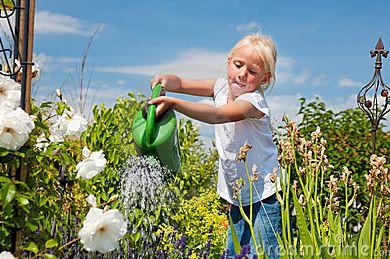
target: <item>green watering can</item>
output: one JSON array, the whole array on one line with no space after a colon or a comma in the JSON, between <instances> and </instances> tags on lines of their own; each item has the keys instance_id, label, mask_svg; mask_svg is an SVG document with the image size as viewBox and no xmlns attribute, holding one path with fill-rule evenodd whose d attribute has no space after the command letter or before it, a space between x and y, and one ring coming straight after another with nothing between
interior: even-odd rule
<instances>
[{"instance_id":1,"label":"green watering can","mask_svg":"<svg viewBox=\"0 0 390 259\"><path fill-rule=\"evenodd\" d=\"M157 120L155 119L156 109L156 105L148 105L147 102L143 110L139 111L133 121L132 132L136 150L139 155L155 156L161 163L164 166L171 170L175 174L179 172L181 163L178 136L176 115L173 110L168 110ZM164 95L164 91L161 84L157 84L153 89L151 99L156 98L161 95Z\"/></svg>"}]
</instances>

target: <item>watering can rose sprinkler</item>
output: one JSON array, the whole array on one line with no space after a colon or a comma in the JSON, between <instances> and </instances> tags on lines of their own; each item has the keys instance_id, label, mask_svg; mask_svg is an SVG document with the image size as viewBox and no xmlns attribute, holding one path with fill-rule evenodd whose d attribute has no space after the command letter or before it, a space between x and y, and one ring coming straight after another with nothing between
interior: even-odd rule
<instances>
[{"instance_id":1,"label":"watering can rose sprinkler","mask_svg":"<svg viewBox=\"0 0 390 259\"><path fill-rule=\"evenodd\" d=\"M164 167L168 168L173 173L175 174L179 172L181 163L178 137L177 122L174 111L171 109L167 111L157 119L155 118L156 112L156 105L149 105L147 101L144 108L137 113L133 121L132 132L136 151L138 155L153 156L159 160ZM153 89L151 99L153 99L165 94L162 84L157 84Z\"/></svg>"}]
</instances>

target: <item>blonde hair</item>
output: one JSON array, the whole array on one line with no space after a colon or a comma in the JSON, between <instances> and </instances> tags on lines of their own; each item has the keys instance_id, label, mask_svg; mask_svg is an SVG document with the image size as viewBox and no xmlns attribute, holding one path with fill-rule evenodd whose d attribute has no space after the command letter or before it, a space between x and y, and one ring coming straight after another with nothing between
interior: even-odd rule
<instances>
[{"instance_id":1,"label":"blonde hair","mask_svg":"<svg viewBox=\"0 0 390 259\"><path fill-rule=\"evenodd\" d=\"M261 35L257 33L247 35L237 42L235 46L231 49L228 55L228 59L230 60L237 50L242 47L249 45L253 46L257 51L265 66L265 70L271 74L269 80L264 84L259 86L259 90L264 91L271 85L273 86L275 83L275 70L277 57L277 53L275 44L269 36L265 35Z\"/></svg>"}]
</instances>

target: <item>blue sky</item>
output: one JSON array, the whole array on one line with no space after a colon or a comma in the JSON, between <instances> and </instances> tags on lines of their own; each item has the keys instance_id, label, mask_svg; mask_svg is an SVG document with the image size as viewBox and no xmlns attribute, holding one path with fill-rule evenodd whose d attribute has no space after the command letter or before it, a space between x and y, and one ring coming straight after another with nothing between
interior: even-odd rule
<instances>
[{"instance_id":1,"label":"blue sky","mask_svg":"<svg viewBox=\"0 0 390 259\"><path fill-rule=\"evenodd\" d=\"M156 73L174 73L193 78L217 77L224 74L226 54L235 43L247 33L258 31L272 36L278 48L277 81L273 89L266 97L276 122L284 112L294 118L299 106L298 97L311 99L318 94L332 109L343 109L355 106L356 96L362 86L370 80L374 70L374 61L368 56L381 36L386 49L390 48L390 17L387 12L390 7L390 1L294 1L221 1L131 1L70 0L66 1L36 1L36 29L34 52L43 71L34 97L39 100L54 94L56 88L62 87L69 100L77 81L77 68L80 64L83 52L95 28L100 24L99 31L90 48L87 61L85 81L91 76L90 93L95 93L94 103L103 102L110 106L117 96L124 96L129 91L149 94L149 78ZM383 75L386 83L390 79L390 60L384 60ZM200 123L203 136L212 136L212 128ZM180 96L184 99L203 102L211 102L208 98Z\"/></svg>"}]
</instances>

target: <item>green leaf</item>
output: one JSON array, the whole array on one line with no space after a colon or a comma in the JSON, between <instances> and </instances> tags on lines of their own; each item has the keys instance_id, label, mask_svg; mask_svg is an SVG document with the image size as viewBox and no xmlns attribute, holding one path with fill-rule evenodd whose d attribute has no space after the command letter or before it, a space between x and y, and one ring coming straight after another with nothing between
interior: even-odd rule
<instances>
[{"instance_id":1,"label":"green leaf","mask_svg":"<svg viewBox=\"0 0 390 259\"><path fill-rule=\"evenodd\" d=\"M241 250L241 247L239 242L238 239L237 235L235 231L233 221L231 216L229 212L229 225L231 232L233 241L234 249L236 254L240 254Z\"/></svg>"},{"instance_id":2,"label":"green leaf","mask_svg":"<svg viewBox=\"0 0 390 259\"><path fill-rule=\"evenodd\" d=\"M39 121L35 121L35 126L40 127L38 128L46 129L47 131L48 127L48 126L43 123Z\"/></svg>"},{"instance_id":3,"label":"green leaf","mask_svg":"<svg viewBox=\"0 0 390 259\"><path fill-rule=\"evenodd\" d=\"M8 150L3 148L0 148L0 156L5 156L11 153L12 152Z\"/></svg>"},{"instance_id":4,"label":"green leaf","mask_svg":"<svg viewBox=\"0 0 390 259\"><path fill-rule=\"evenodd\" d=\"M7 183L11 183L12 182L11 179L8 178L3 176L0 176L0 182Z\"/></svg>"},{"instance_id":5,"label":"green leaf","mask_svg":"<svg viewBox=\"0 0 390 259\"><path fill-rule=\"evenodd\" d=\"M38 226L33 223L29 221L27 221L26 224L29 230L31 230L33 232L37 230L38 228Z\"/></svg>"},{"instance_id":6,"label":"green leaf","mask_svg":"<svg viewBox=\"0 0 390 259\"><path fill-rule=\"evenodd\" d=\"M38 247L34 242L30 242L27 247L24 248L24 250L33 252L33 253L37 254L39 250L38 251Z\"/></svg>"},{"instance_id":7,"label":"green leaf","mask_svg":"<svg viewBox=\"0 0 390 259\"><path fill-rule=\"evenodd\" d=\"M58 244L56 240L55 239L51 239L47 241L46 240L45 247L48 248L52 248L58 246Z\"/></svg>"},{"instance_id":8,"label":"green leaf","mask_svg":"<svg viewBox=\"0 0 390 259\"><path fill-rule=\"evenodd\" d=\"M298 201L297 196L295 192L291 192L293 193L293 199L295 210L296 210L297 224L299 230L301 243L304 247L316 247L310 235L310 234L302 208Z\"/></svg>"},{"instance_id":9,"label":"green leaf","mask_svg":"<svg viewBox=\"0 0 390 259\"><path fill-rule=\"evenodd\" d=\"M17 198L20 206L25 206L29 204L29 200L27 198L23 197L19 197Z\"/></svg>"},{"instance_id":10,"label":"green leaf","mask_svg":"<svg viewBox=\"0 0 390 259\"><path fill-rule=\"evenodd\" d=\"M49 254L44 254L44 257L48 259L56 259L57 257L55 255Z\"/></svg>"},{"instance_id":11,"label":"green leaf","mask_svg":"<svg viewBox=\"0 0 390 259\"><path fill-rule=\"evenodd\" d=\"M317 233L316 232L315 237L320 248L321 254L321 258L327 259L331 259L332 257L330 253L329 252L329 246L324 245L321 240Z\"/></svg>"},{"instance_id":12,"label":"green leaf","mask_svg":"<svg viewBox=\"0 0 390 259\"><path fill-rule=\"evenodd\" d=\"M376 243L375 252L375 253L373 254L378 255L380 254L381 244L385 228L386 225L383 225L380 230L379 234L378 234Z\"/></svg>"},{"instance_id":13,"label":"green leaf","mask_svg":"<svg viewBox=\"0 0 390 259\"><path fill-rule=\"evenodd\" d=\"M362 228L359 236L358 245L358 258L369 258L370 251L371 237L371 224L373 212L373 208L375 205L375 197L371 200L370 207L370 208L365 222Z\"/></svg>"},{"instance_id":14,"label":"green leaf","mask_svg":"<svg viewBox=\"0 0 390 259\"><path fill-rule=\"evenodd\" d=\"M8 183L6 184L5 184L1 190L1 198L5 206L11 202L15 196L16 192L15 187L15 185Z\"/></svg>"}]
</instances>

